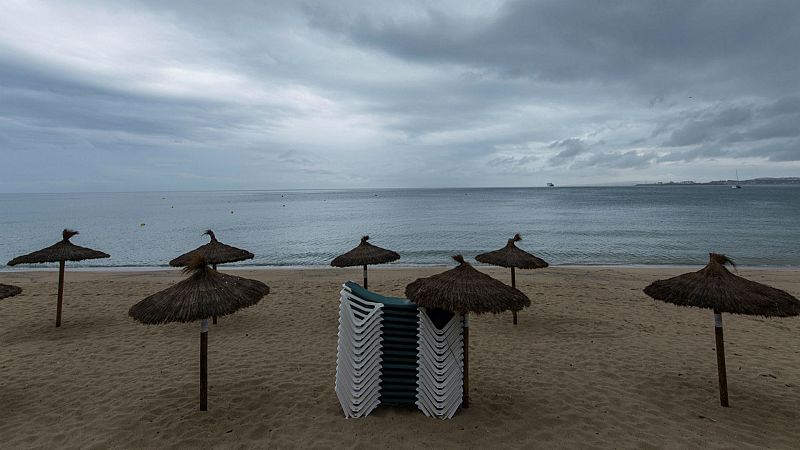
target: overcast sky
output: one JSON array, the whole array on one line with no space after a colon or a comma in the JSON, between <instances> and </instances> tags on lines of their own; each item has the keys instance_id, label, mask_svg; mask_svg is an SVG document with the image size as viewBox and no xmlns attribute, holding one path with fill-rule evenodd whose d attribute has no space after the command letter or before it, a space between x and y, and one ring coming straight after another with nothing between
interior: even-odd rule
<instances>
[{"instance_id":1,"label":"overcast sky","mask_svg":"<svg viewBox=\"0 0 800 450\"><path fill-rule=\"evenodd\" d=\"M0 192L22 192L476 186L540 186L546 184L622 184L642 181L707 180L740 177L800 175L800 1L568 1L404 2L321 1L317 2L71 1L0 0Z\"/></svg>"}]
</instances>

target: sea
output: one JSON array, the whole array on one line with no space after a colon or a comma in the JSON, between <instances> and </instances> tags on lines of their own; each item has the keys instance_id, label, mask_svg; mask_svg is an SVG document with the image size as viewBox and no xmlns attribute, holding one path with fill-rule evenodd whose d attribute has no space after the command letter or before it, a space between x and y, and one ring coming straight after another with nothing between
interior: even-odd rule
<instances>
[{"instance_id":1,"label":"sea","mask_svg":"<svg viewBox=\"0 0 800 450\"><path fill-rule=\"evenodd\" d=\"M72 243L105 251L111 258L69 263L71 267L143 270L168 266L168 260L208 242L203 230L213 229L221 242L252 251L256 258L230 266L305 267L326 266L336 256L353 248L363 235L370 235L370 243L399 252L402 258L393 265L452 265L451 255L461 254L470 259L479 253L500 248L516 233L523 235L519 246L555 265L676 265L680 266L705 264L709 252L725 253L742 266L800 267L800 186L746 186L740 190L724 186L634 186L628 187L590 187L243 191L21 194L0 194L0 270L14 270L4 264L14 257L57 243L64 227L80 231ZM51 267L55 265L24 266L20 268Z\"/></svg>"}]
</instances>

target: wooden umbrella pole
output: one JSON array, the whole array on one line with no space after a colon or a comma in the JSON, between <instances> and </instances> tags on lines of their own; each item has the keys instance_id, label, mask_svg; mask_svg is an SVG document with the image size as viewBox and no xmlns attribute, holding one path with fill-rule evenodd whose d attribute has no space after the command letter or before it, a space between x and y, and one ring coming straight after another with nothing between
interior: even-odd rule
<instances>
[{"instance_id":1,"label":"wooden umbrella pole","mask_svg":"<svg viewBox=\"0 0 800 450\"><path fill-rule=\"evenodd\" d=\"M463 384L462 407L465 408L469 408L469 323L468 312L464 316L463 344L464 348L463 355L463 362L464 366L463 371Z\"/></svg>"},{"instance_id":2,"label":"wooden umbrella pole","mask_svg":"<svg viewBox=\"0 0 800 450\"><path fill-rule=\"evenodd\" d=\"M207 411L207 367L208 325L208 320L206 319L201 320L200 349L200 411Z\"/></svg>"},{"instance_id":3,"label":"wooden umbrella pole","mask_svg":"<svg viewBox=\"0 0 800 450\"><path fill-rule=\"evenodd\" d=\"M64 283L65 261L61 260L63 261L59 261L59 278L58 287L57 306L56 327L60 327L61 323L62 312L63 292Z\"/></svg>"},{"instance_id":4,"label":"wooden umbrella pole","mask_svg":"<svg viewBox=\"0 0 800 450\"><path fill-rule=\"evenodd\" d=\"M213 316L212 320L213 324L217 324L217 316ZM212 266L213 270L217 271L217 264L213 264Z\"/></svg>"},{"instance_id":5,"label":"wooden umbrella pole","mask_svg":"<svg viewBox=\"0 0 800 450\"><path fill-rule=\"evenodd\" d=\"M364 289L368 289L368 285L367 264L363 265L363 273Z\"/></svg>"},{"instance_id":6,"label":"wooden umbrella pole","mask_svg":"<svg viewBox=\"0 0 800 450\"><path fill-rule=\"evenodd\" d=\"M715 309L714 311L716 350L719 383L720 401L721 406L725 407L729 407L725 359L722 317L721 313Z\"/></svg>"},{"instance_id":7,"label":"wooden umbrella pole","mask_svg":"<svg viewBox=\"0 0 800 450\"><path fill-rule=\"evenodd\" d=\"M511 266L511 277L512 287L516 288L515 287L515 268ZM513 324L517 326L517 311L512 311L513 317Z\"/></svg>"}]
</instances>

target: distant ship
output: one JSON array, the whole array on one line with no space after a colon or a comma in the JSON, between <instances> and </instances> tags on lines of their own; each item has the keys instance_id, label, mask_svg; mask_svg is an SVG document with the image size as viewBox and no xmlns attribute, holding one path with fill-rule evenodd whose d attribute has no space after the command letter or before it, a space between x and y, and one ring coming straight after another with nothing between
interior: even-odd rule
<instances>
[{"instance_id":1,"label":"distant ship","mask_svg":"<svg viewBox=\"0 0 800 450\"><path fill-rule=\"evenodd\" d=\"M554 187L554 184L553 183L549 183L549 181L546 185L548 186L546 187Z\"/></svg>"}]
</instances>

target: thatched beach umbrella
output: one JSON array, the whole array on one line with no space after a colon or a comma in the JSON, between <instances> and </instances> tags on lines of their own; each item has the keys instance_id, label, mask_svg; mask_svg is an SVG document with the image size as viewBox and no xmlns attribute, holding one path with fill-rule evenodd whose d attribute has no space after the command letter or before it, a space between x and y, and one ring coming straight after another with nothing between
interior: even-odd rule
<instances>
[{"instance_id":1,"label":"thatched beach umbrella","mask_svg":"<svg viewBox=\"0 0 800 450\"><path fill-rule=\"evenodd\" d=\"M391 262L400 259L400 255L396 252L378 247L367 242L370 236L363 236L358 246L332 260L330 264L335 267L342 267L363 266L363 272L364 288L368 290L368 285L367 266L371 264L381 264Z\"/></svg>"},{"instance_id":2,"label":"thatched beach umbrella","mask_svg":"<svg viewBox=\"0 0 800 450\"><path fill-rule=\"evenodd\" d=\"M190 277L141 301L130 308L129 315L136 320L146 324L160 324L164 323L201 321L200 382L200 410L207 411L207 347L208 319L213 316L222 316L231 314L242 308L254 305L269 293L269 287L260 281L219 273L208 266L202 255L198 255L182 270Z\"/></svg>"},{"instance_id":3,"label":"thatched beach umbrella","mask_svg":"<svg viewBox=\"0 0 800 450\"><path fill-rule=\"evenodd\" d=\"M3 284L0 284L0 299L9 298L7 297L12 297L21 293L22 289L16 286Z\"/></svg>"},{"instance_id":4,"label":"thatched beach umbrella","mask_svg":"<svg viewBox=\"0 0 800 450\"><path fill-rule=\"evenodd\" d=\"M800 314L800 301L786 292L763 284L751 281L733 274L726 269L725 264L734 265L733 261L725 255L709 253L709 262L703 269L664 280L655 281L644 289L645 293L652 298L682 306L689 306L712 309L714 313L716 348L721 406L729 406L728 398L723 336L722 313L727 313L773 317L795 316Z\"/></svg>"},{"instance_id":5,"label":"thatched beach umbrella","mask_svg":"<svg viewBox=\"0 0 800 450\"><path fill-rule=\"evenodd\" d=\"M468 313L498 313L510 310L519 310L531 304L529 298L522 292L478 271L463 259L462 255L457 255L452 258L459 263L457 267L442 273L425 278L420 278L406 286L405 293L407 298L421 307L450 311L465 315L464 342L464 390L462 402L464 408L469 408L469 328Z\"/></svg>"},{"instance_id":6,"label":"thatched beach umbrella","mask_svg":"<svg viewBox=\"0 0 800 450\"><path fill-rule=\"evenodd\" d=\"M254 258L254 254L248 251L224 244L218 241L213 231L209 229L202 234L210 236L210 242L199 247L191 251L177 257L169 262L170 266L177 267L187 266L197 254L203 256L208 264L211 264L213 269L217 271L217 264L221 264L241 261ZM213 323L217 324L217 317L213 317Z\"/></svg>"},{"instance_id":7,"label":"thatched beach umbrella","mask_svg":"<svg viewBox=\"0 0 800 450\"><path fill-rule=\"evenodd\" d=\"M63 240L51 246L31 253L26 255L19 256L8 262L8 266L14 266L18 264L29 264L59 262L59 279L57 305L56 327L60 327L61 320L64 280L65 261L80 261L90 259L107 258L111 256L103 252L75 245L70 242L70 238L78 234L78 231L64 229L62 233Z\"/></svg>"},{"instance_id":8,"label":"thatched beach umbrella","mask_svg":"<svg viewBox=\"0 0 800 450\"><path fill-rule=\"evenodd\" d=\"M187 266L196 255L202 255L208 263L216 270L216 265L221 264L241 261L254 258L254 254L248 251L224 244L218 241L213 231L209 229L202 234L210 236L210 242L177 257L169 262L170 266L177 267Z\"/></svg>"},{"instance_id":9,"label":"thatched beach umbrella","mask_svg":"<svg viewBox=\"0 0 800 450\"><path fill-rule=\"evenodd\" d=\"M506 246L500 249L478 255L474 258L480 262L507 268L511 268L511 285L515 288L515 268L526 269L536 269L549 267L549 265L546 261L518 248L515 243L523 239L518 232L514 237L508 240ZM517 310L513 312L513 324L517 325Z\"/></svg>"}]
</instances>

